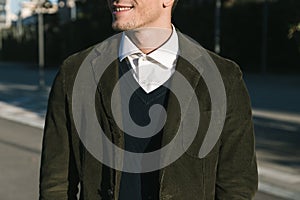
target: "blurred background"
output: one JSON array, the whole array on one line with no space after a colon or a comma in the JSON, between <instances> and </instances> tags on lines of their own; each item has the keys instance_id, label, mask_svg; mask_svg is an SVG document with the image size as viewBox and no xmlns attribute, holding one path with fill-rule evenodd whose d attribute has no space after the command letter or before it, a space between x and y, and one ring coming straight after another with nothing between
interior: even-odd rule
<instances>
[{"instance_id":1,"label":"blurred background","mask_svg":"<svg viewBox=\"0 0 300 200\"><path fill-rule=\"evenodd\" d=\"M259 172L259 191L255 199L300 199L300 43L300 0L180 0L173 16L173 23L180 31L192 37L204 47L238 63L242 69L252 102L255 127L256 144ZM63 60L72 54L104 40L115 33L111 28L111 15L104 0L0 0L0 161L0 197L5 200L26 199L37 199L38 191L39 164L42 134L49 90L56 73Z\"/></svg>"},{"instance_id":2,"label":"blurred background","mask_svg":"<svg viewBox=\"0 0 300 200\"><path fill-rule=\"evenodd\" d=\"M192 37L205 47L211 50L215 50L223 56L233 59L241 65L242 69L253 72L300 72L299 48L300 44L300 26L299 17L300 1L294 0L185 0L179 2L173 18L174 23L178 29ZM111 17L104 0L54 0L50 1L40 0L0 0L0 24L1 32L0 57L2 61L7 61L36 63L38 59L39 28L38 30L39 13L43 13L43 26L45 42L45 65L56 66L69 55L105 39L113 33L110 25Z\"/></svg>"}]
</instances>

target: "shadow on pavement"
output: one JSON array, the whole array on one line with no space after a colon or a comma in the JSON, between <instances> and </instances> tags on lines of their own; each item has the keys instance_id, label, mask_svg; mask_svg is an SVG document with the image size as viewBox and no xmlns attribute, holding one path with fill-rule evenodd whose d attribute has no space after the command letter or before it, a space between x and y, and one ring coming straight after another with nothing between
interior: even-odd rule
<instances>
[{"instance_id":1,"label":"shadow on pavement","mask_svg":"<svg viewBox=\"0 0 300 200\"><path fill-rule=\"evenodd\" d=\"M274 120L258 118L254 118L256 137L256 147L257 151L260 151L264 153L264 161L275 163L280 165L294 168L300 172L300 156L299 158L300 152L300 124L284 122Z\"/></svg>"}]
</instances>

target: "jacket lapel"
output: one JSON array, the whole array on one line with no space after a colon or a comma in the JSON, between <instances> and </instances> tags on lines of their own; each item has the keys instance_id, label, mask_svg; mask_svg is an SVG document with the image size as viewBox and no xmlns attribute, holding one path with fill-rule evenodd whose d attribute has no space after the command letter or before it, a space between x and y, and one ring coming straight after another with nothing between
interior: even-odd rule
<instances>
[{"instance_id":1,"label":"jacket lapel","mask_svg":"<svg viewBox=\"0 0 300 200\"><path fill-rule=\"evenodd\" d=\"M203 72L203 68L199 65L201 58L201 49L197 48L200 47L194 43L196 42L190 40L186 36L179 32L177 32L179 41L179 47L180 51L177 62L176 67L176 72L180 73L190 85L193 91L192 91L195 95L195 91L200 79ZM167 106L167 115L168 119L164 127L163 131L162 142L162 146L166 146L175 136L180 131L179 128L180 124L185 116L189 105L194 95L188 95L183 97L183 106L178 109L177 97L170 93ZM161 188L163 188L163 181L164 174L167 168L162 168L159 175ZM173 85L177 83L175 83L173 77L172 78L170 88L171 92ZM163 192L161 189L160 193L160 199L163 199ZM172 153L172 149L170 149L168 153ZM160 158L163 160L169 158Z\"/></svg>"},{"instance_id":2,"label":"jacket lapel","mask_svg":"<svg viewBox=\"0 0 300 200\"><path fill-rule=\"evenodd\" d=\"M177 31L179 41L179 45L180 53L177 62L176 67L176 71L183 76L190 85L193 90L189 92L194 92L201 76L203 69L201 66L195 66L200 62L196 62L201 58L201 53L195 44L189 40L181 33ZM182 121L181 117L182 118L185 114L192 99L193 95L189 95L182 97L183 103L181 110L176 109L177 100L175 95L170 94L168 101L167 108L167 112L168 120L164 127L163 134L162 142L162 146L166 145L170 141L174 138L178 130L179 125ZM176 80L172 78L170 88L171 92L175 84L181 84L179 83L175 83Z\"/></svg>"},{"instance_id":3,"label":"jacket lapel","mask_svg":"<svg viewBox=\"0 0 300 200\"><path fill-rule=\"evenodd\" d=\"M97 95L100 97L105 114L109 122L110 127L108 132L111 132L112 135L107 135L108 137L112 137L112 139L115 145L122 148L124 147L124 137L123 133L120 129L115 122L114 117L122 119L121 105L121 100L120 96L117 96L116 101L111 102L111 96L115 86L119 79L119 72L118 51L121 38L121 34L117 34L99 45L95 50L97 55L91 62L92 67L95 74L96 80L98 80ZM112 173L111 177L115 177L110 181L114 191L119 191L120 182L121 178L121 171L115 170L115 174ZM111 109L113 106L116 110L117 116L113 116ZM121 155L119 160L114 161L123 163L123 155ZM116 88L116 94L120 95L120 88ZM114 199L118 199L118 193L113 194ZM114 155L111 156L114 158Z\"/></svg>"},{"instance_id":4,"label":"jacket lapel","mask_svg":"<svg viewBox=\"0 0 300 200\"><path fill-rule=\"evenodd\" d=\"M101 97L104 109L111 126L113 126L113 135L121 135L121 130L117 126L113 117L121 119L122 114L121 111L121 100L120 96L116 98L117 100L112 103L111 98L112 92L115 86L119 79L119 72L118 51L119 45L121 38L121 34L118 34L108 39L95 49L97 56L91 62L95 76L98 81L98 85L97 90L99 96ZM111 109L112 106L116 109L118 116L113 116ZM115 88L117 92L115 93L120 95L119 88ZM115 144L118 146L120 144Z\"/></svg>"}]
</instances>

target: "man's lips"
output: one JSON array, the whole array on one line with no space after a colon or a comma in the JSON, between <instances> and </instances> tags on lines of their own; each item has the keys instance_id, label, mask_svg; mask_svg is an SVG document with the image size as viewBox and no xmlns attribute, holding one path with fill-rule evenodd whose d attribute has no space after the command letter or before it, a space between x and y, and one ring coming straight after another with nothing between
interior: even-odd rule
<instances>
[{"instance_id":1,"label":"man's lips","mask_svg":"<svg viewBox=\"0 0 300 200\"><path fill-rule=\"evenodd\" d=\"M127 11L131 10L134 6L127 6L117 5L113 5L113 14L114 14Z\"/></svg>"}]
</instances>

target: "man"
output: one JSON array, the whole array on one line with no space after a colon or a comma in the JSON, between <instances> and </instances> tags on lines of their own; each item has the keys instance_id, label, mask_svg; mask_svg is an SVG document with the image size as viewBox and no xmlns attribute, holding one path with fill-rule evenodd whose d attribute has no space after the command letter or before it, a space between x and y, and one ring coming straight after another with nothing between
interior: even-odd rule
<instances>
[{"instance_id":1,"label":"man","mask_svg":"<svg viewBox=\"0 0 300 200\"><path fill-rule=\"evenodd\" d=\"M76 199L80 188L80 199L90 200L97 199L123 199L127 200L161 199L186 200L197 199L251 199L257 189L257 171L254 144L253 127L249 97L243 82L241 72L236 64L203 49L192 40L175 29L171 22L171 15L176 3L172 0L122 0L109 2L113 17L112 28L124 32L97 45L70 57L65 61L56 78L50 95L43 140L40 181L40 199ZM94 112L104 136L95 127L90 116ZM118 51L116 58L111 61L108 57ZM158 156L147 157L152 152L159 152ZM162 109L153 109L158 104ZM158 149L169 149L166 153ZM115 145L110 149L110 141ZM88 135L94 131L97 135ZM122 149L122 153L115 153ZM186 79L188 84L183 84ZM138 156L128 157L133 154Z\"/></svg>"}]
</instances>

